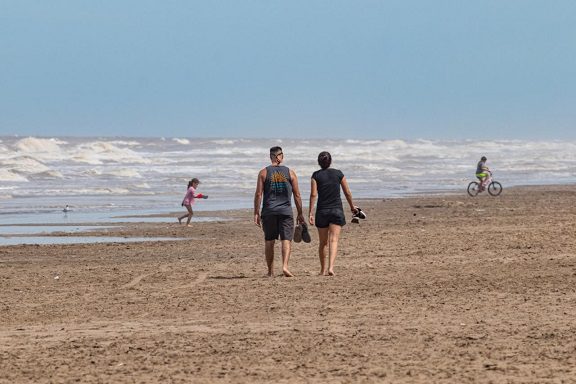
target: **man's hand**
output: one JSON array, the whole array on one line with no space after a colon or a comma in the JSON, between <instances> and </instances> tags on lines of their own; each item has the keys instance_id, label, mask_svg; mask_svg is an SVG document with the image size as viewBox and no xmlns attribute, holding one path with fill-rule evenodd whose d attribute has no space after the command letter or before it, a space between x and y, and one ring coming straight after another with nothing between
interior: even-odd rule
<instances>
[{"instance_id":1,"label":"man's hand","mask_svg":"<svg viewBox=\"0 0 576 384\"><path fill-rule=\"evenodd\" d=\"M261 227L261 220L260 215L259 213L255 213L254 216L254 223L259 227Z\"/></svg>"},{"instance_id":2,"label":"man's hand","mask_svg":"<svg viewBox=\"0 0 576 384\"><path fill-rule=\"evenodd\" d=\"M305 224L305 220L302 213L300 213L299 215L298 213L297 219L297 223L301 224Z\"/></svg>"}]
</instances>

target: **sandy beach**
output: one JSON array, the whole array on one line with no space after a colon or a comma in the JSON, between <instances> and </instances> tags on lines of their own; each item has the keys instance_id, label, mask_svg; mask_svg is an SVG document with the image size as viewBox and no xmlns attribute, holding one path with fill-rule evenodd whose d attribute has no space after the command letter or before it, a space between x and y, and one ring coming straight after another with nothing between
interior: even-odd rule
<instances>
[{"instance_id":1,"label":"sandy beach","mask_svg":"<svg viewBox=\"0 0 576 384\"><path fill-rule=\"evenodd\" d=\"M510 188L497 198L484 195L473 198L463 194L360 201L369 220L344 226L334 277L318 276L317 231L312 227L312 244L294 244L290 266L295 278L265 278L262 232L252 222L251 210L221 212L217 215L235 220L196 223L190 228L173 224L145 223L97 232L92 235L175 237L187 240L132 243L3 246L0 250L0 383L286 383L290 382L329 383L576 383L576 185ZM279 249L275 271L281 275Z\"/></svg>"}]
</instances>

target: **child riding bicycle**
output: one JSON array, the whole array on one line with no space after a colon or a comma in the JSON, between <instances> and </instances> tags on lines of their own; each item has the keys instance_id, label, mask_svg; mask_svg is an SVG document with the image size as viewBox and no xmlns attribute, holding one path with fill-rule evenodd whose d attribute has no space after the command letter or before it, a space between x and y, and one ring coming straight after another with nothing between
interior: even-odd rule
<instances>
[{"instance_id":1,"label":"child riding bicycle","mask_svg":"<svg viewBox=\"0 0 576 384\"><path fill-rule=\"evenodd\" d=\"M478 192L480 192L484 191L485 187L485 183L491 173L490 169L486 166L487 157L483 156L482 156L480 161L478 162L476 172L476 176L480 181L480 187Z\"/></svg>"}]
</instances>

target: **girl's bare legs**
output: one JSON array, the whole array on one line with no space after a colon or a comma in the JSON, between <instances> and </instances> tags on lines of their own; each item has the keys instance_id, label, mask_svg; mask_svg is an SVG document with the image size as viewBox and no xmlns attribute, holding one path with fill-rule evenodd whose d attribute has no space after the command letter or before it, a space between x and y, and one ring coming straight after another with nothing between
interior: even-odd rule
<instances>
[{"instance_id":1,"label":"girl's bare legs","mask_svg":"<svg viewBox=\"0 0 576 384\"><path fill-rule=\"evenodd\" d=\"M319 240L319 245L318 252L320 261L321 269L319 275L326 275L326 261L328 244L328 240L329 228L318 228Z\"/></svg>"},{"instance_id":2,"label":"girl's bare legs","mask_svg":"<svg viewBox=\"0 0 576 384\"><path fill-rule=\"evenodd\" d=\"M188 213L185 214L179 217L178 218L179 223L181 224L183 219L186 217L188 217L186 225L189 226L190 226L190 222L193 215L193 212L191 206L186 206Z\"/></svg>"},{"instance_id":3,"label":"girl's bare legs","mask_svg":"<svg viewBox=\"0 0 576 384\"><path fill-rule=\"evenodd\" d=\"M328 242L329 256L328 273L330 276L334 276L334 264L337 253L338 245L339 238L342 226L334 224L330 224L328 231Z\"/></svg>"},{"instance_id":4,"label":"girl's bare legs","mask_svg":"<svg viewBox=\"0 0 576 384\"><path fill-rule=\"evenodd\" d=\"M190 226L190 222L193 215L193 211L191 207L192 206L187 206L187 209L189 213L188 212L188 217L186 225L189 226Z\"/></svg>"}]
</instances>

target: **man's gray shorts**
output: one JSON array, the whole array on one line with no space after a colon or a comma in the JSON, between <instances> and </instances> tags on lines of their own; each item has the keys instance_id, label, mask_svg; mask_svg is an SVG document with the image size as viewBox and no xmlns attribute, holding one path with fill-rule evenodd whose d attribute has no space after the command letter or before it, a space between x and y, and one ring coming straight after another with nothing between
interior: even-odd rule
<instances>
[{"instance_id":1,"label":"man's gray shorts","mask_svg":"<svg viewBox=\"0 0 576 384\"><path fill-rule=\"evenodd\" d=\"M291 241L293 239L294 229L294 220L292 215L268 215L261 218L266 241L276 240L279 236L281 240L287 240Z\"/></svg>"}]
</instances>

